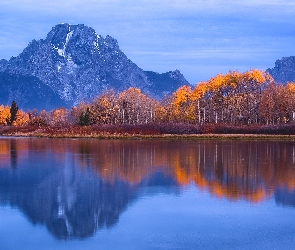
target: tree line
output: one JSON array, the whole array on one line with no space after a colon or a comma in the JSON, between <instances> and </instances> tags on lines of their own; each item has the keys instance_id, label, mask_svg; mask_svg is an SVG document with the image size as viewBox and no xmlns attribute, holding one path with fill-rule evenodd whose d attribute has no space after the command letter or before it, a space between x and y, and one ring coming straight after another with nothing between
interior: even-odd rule
<instances>
[{"instance_id":1,"label":"tree line","mask_svg":"<svg viewBox=\"0 0 295 250\"><path fill-rule=\"evenodd\" d=\"M182 86L169 96L165 96L162 100L156 100L147 95L142 93L140 89L133 87L119 93L112 90L106 91L88 103L82 103L69 109L62 108L56 109L50 112L34 110L26 112L18 108L14 101L11 106L0 105L0 125L12 125L16 126L29 125L50 125L55 126L78 125L85 126L97 124L115 125L128 124L132 125L156 123L180 123L201 125L210 124L248 125L253 124L260 125L283 124L295 121L295 83L290 82L285 85L276 83L268 73L253 69L242 73L234 70L225 74L219 74L205 82L200 82L193 88L189 86Z\"/></svg>"}]
</instances>

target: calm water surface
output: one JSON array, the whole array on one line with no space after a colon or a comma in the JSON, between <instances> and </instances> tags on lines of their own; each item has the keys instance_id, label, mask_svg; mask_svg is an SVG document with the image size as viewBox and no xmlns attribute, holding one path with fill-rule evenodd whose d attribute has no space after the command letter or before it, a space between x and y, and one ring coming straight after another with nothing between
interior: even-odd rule
<instances>
[{"instance_id":1,"label":"calm water surface","mask_svg":"<svg viewBox=\"0 0 295 250\"><path fill-rule=\"evenodd\" d=\"M138 140L48 139L0 138L0 249L294 249L295 241L295 142L279 141L172 141Z\"/></svg>"}]
</instances>

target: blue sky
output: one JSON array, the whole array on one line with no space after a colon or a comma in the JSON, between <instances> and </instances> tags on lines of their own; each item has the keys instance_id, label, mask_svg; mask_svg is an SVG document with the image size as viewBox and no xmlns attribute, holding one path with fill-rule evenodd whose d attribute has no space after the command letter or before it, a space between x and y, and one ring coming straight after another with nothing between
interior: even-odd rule
<instances>
[{"instance_id":1,"label":"blue sky","mask_svg":"<svg viewBox=\"0 0 295 250\"><path fill-rule=\"evenodd\" d=\"M31 40L44 38L54 25L62 23L78 24L82 23L95 29L97 33L103 36L109 35L117 39L121 50L135 63L144 70L152 70L160 73L172 70L179 69L190 83L194 84L209 78L219 73L225 73L231 70L245 71L251 68L265 69L274 66L275 60L287 56L295 55L295 1L291 0L251 0L245 1L235 0L163 0L159 1L153 0L73 0L69 1L59 0L44 1L40 0L0 0L0 59L8 59L12 56L17 56L28 44Z\"/></svg>"}]
</instances>

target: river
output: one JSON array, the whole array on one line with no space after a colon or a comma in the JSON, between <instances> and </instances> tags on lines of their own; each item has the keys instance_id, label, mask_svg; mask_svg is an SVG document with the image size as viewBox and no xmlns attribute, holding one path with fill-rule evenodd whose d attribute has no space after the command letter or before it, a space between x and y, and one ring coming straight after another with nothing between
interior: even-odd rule
<instances>
[{"instance_id":1,"label":"river","mask_svg":"<svg viewBox=\"0 0 295 250\"><path fill-rule=\"evenodd\" d=\"M119 140L14 138L0 137L0 249L168 249L293 249L295 240L295 141L242 141L226 140L222 141L202 140Z\"/></svg>"}]
</instances>

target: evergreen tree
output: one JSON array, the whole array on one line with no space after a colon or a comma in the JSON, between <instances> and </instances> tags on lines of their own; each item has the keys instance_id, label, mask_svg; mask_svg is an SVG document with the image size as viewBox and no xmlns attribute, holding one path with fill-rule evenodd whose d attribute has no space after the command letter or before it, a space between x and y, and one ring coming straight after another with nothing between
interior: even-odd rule
<instances>
[{"instance_id":1,"label":"evergreen tree","mask_svg":"<svg viewBox=\"0 0 295 250\"><path fill-rule=\"evenodd\" d=\"M11 105L10 112L11 115L10 120L10 125L12 125L12 123L16 120L16 116L18 111L18 107L15 101L13 101Z\"/></svg>"},{"instance_id":2,"label":"evergreen tree","mask_svg":"<svg viewBox=\"0 0 295 250\"><path fill-rule=\"evenodd\" d=\"M83 111L80 116L79 119L79 125L84 126L90 125L90 111L88 107L87 110L85 112Z\"/></svg>"}]
</instances>

